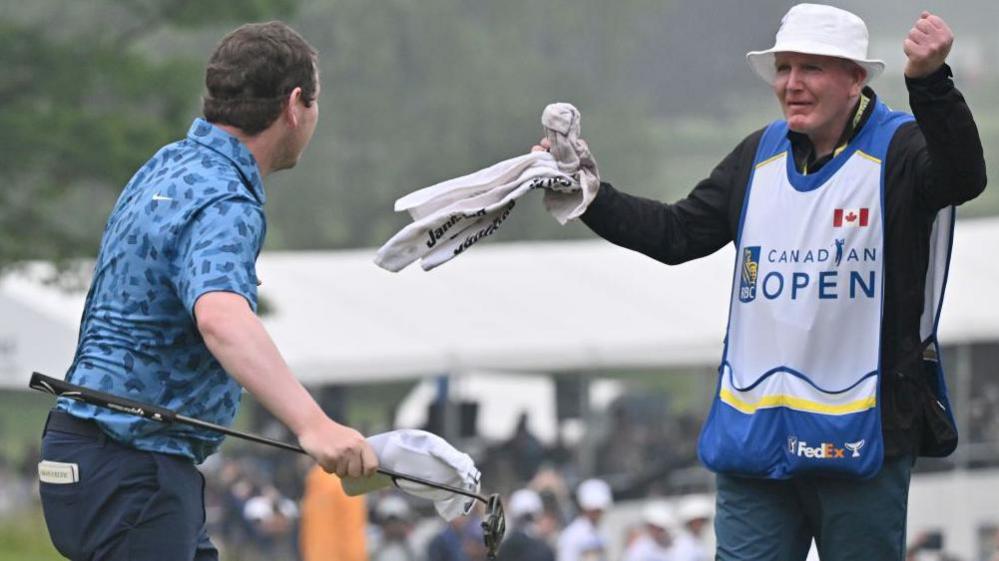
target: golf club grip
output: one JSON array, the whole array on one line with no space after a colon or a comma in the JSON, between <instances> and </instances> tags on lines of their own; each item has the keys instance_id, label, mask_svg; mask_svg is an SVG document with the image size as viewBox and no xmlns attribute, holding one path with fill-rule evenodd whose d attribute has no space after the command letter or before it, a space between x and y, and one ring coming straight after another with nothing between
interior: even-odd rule
<instances>
[{"instance_id":1,"label":"golf club grip","mask_svg":"<svg viewBox=\"0 0 999 561\"><path fill-rule=\"evenodd\" d=\"M176 413L168 409L135 401L81 386L34 372L31 377L29 387L61 397L65 397L81 401L90 404L142 417L151 420L164 423L173 423L176 419Z\"/></svg>"}]
</instances>

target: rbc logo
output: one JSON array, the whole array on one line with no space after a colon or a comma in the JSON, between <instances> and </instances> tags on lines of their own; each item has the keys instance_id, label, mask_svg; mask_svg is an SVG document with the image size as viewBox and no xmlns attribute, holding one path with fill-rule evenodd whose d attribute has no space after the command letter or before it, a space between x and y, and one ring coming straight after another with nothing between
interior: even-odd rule
<instances>
[{"instance_id":1,"label":"rbc logo","mask_svg":"<svg viewBox=\"0 0 999 561\"><path fill-rule=\"evenodd\" d=\"M759 272L759 262L761 251L761 246L749 246L742 249L742 262L739 295L739 300L745 304L754 300L756 296L758 272Z\"/></svg>"}]
</instances>

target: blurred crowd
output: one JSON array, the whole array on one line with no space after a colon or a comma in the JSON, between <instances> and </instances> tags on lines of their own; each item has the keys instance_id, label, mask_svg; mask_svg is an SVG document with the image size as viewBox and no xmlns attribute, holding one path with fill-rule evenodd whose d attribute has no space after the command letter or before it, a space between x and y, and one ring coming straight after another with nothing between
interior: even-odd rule
<instances>
[{"instance_id":1,"label":"blurred crowd","mask_svg":"<svg viewBox=\"0 0 999 561\"><path fill-rule=\"evenodd\" d=\"M611 407L601 427L590 435L595 462L588 471L602 477L581 482L579 449L559 441L547 446L531 432L529 415L523 413L509 439L487 446L470 443L489 492L503 493L509 529L498 559L505 560L600 561L620 558L625 561L687 560L710 559L713 555L701 542L711 510L710 501L680 502L675 509L665 502L651 502L626 520L601 530L601 519L614 500L664 495L672 471L696 465L697 423L685 418L666 419L642 413L648 408L623 400ZM206 479L206 514L212 537L228 561L255 561L264 559L370 561L476 561L485 559L479 511L446 523L436 515L430 503L394 491L353 498L345 495L338 479L315 468L307 458L253 447L240 447L247 455L228 450L211 458L201 467Z\"/></svg>"},{"instance_id":2,"label":"blurred crowd","mask_svg":"<svg viewBox=\"0 0 999 561\"><path fill-rule=\"evenodd\" d=\"M447 523L437 516L430 501L415 499L396 490L383 491L360 497L347 497L336 476L324 473L305 458L289 458L288 454L277 453L272 455L219 456L205 465L207 513L211 533L226 561L288 560L293 561L486 561L481 525L482 513L478 508ZM601 477L573 482L546 460L533 469L517 466L530 476L519 488L504 494L507 534L497 557L498 561L707 561L714 558L712 531L714 504L709 495L698 493L665 497L653 494L621 504L619 491ZM922 532L911 536L907 561L965 561L946 552L939 534ZM981 561L999 561L999 530L995 531L994 551L982 554Z\"/></svg>"},{"instance_id":3,"label":"blurred crowd","mask_svg":"<svg viewBox=\"0 0 999 561\"><path fill-rule=\"evenodd\" d=\"M228 561L250 561L279 559L313 561L486 561L479 509L448 522L436 517L431 503L414 499L393 489L364 497L347 497L336 477L282 455L283 461L265 456L222 457L206 465L206 499L210 533ZM676 507L659 500L649 501L614 534L603 527L604 516L614 506L614 493L605 481L593 478L580 483L574 492L558 472L542 466L526 486L507 495L504 499L508 529L497 559L504 561L706 561L714 556L704 541L714 504L703 496L692 496L679 501ZM297 471L304 485L285 487L296 479L283 471Z\"/></svg>"},{"instance_id":4,"label":"blurred crowd","mask_svg":"<svg viewBox=\"0 0 999 561\"><path fill-rule=\"evenodd\" d=\"M629 396L612 403L598 421L587 424L585 434L565 443L560 437L546 444L531 431L531 419L525 412L508 438L495 443L464 439L454 444L471 452L482 473L485 491L503 494L508 526L499 561L706 561L714 557L711 523L714 504L709 498L711 477L697 464L696 449L699 419L681 414L666 414L660 400ZM233 441L201 466L205 478L206 518L209 530L225 561L485 561L480 511L446 522L435 513L432 503L391 490L360 497L346 496L337 477L323 473L307 457ZM0 517L37 505L36 453L31 451L17 464L0 459ZM995 427L995 416L982 411L999 411L999 397L988 387L977 393L969 440L986 437L984 425ZM911 535L909 561L953 561L933 534ZM256 428L269 437L288 440L291 436L268 424ZM983 553L982 560L999 561L999 544L996 540L996 552Z\"/></svg>"},{"instance_id":5,"label":"blurred crowd","mask_svg":"<svg viewBox=\"0 0 999 561\"><path fill-rule=\"evenodd\" d=\"M969 398L968 425L968 441L976 443L999 443L999 397L999 381L991 381L991 383L986 383L976 386L976 390Z\"/></svg>"}]
</instances>

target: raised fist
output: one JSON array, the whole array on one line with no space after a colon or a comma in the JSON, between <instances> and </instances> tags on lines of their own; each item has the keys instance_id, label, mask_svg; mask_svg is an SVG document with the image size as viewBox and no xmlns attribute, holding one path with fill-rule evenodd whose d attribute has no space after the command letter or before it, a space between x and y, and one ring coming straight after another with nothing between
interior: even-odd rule
<instances>
[{"instance_id":1,"label":"raised fist","mask_svg":"<svg viewBox=\"0 0 999 561\"><path fill-rule=\"evenodd\" d=\"M906 77L913 78L920 78L930 75L943 65L951 49L953 42L953 33L947 24L939 17L927 11L923 11L920 17L909 32L903 44L903 50L908 59L904 72Z\"/></svg>"}]
</instances>

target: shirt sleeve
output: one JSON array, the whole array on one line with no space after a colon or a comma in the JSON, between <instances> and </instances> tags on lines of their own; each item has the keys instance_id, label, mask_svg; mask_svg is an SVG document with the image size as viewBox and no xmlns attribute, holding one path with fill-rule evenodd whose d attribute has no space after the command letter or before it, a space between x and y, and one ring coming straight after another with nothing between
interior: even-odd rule
<instances>
[{"instance_id":1,"label":"shirt sleeve","mask_svg":"<svg viewBox=\"0 0 999 561\"><path fill-rule=\"evenodd\" d=\"M253 310L257 310L257 278L255 270L255 263L263 244L266 226L262 209L249 199L231 198L217 201L201 209L188 225L178 242L176 266L177 270L174 280L178 296L193 318L195 304L200 296L210 292L229 292L241 295L247 300Z\"/></svg>"},{"instance_id":2,"label":"shirt sleeve","mask_svg":"<svg viewBox=\"0 0 999 561\"><path fill-rule=\"evenodd\" d=\"M709 177L699 182L687 197L673 204L669 204L619 192L608 184L602 184L597 196L582 217L583 222L597 234L615 244L642 253L666 264L677 264L708 255L723 247L734 239L733 212L737 215L755 154L763 129L745 138L711 173Z\"/></svg>"},{"instance_id":3,"label":"shirt sleeve","mask_svg":"<svg viewBox=\"0 0 999 561\"><path fill-rule=\"evenodd\" d=\"M954 85L950 68L946 64L930 76L918 79L906 79L911 108L918 126L900 129L892 147L897 151L894 158L889 154L890 161L901 161L903 170L913 179L915 200L922 208L933 211L952 205L957 205L977 197L986 186L986 171L982 145L975 121L963 96Z\"/></svg>"}]
</instances>

